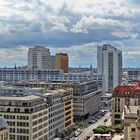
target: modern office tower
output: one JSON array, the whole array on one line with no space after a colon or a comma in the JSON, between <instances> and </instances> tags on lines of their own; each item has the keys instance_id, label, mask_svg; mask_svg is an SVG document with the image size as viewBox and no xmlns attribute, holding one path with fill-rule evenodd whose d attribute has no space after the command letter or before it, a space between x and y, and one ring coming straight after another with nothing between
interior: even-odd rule
<instances>
[{"instance_id":1,"label":"modern office tower","mask_svg":"<svg viewBox=\"0 0 140 140\"><path fill-rule=\"evenodd\" d=\"M28 53L28 67L31 69L50 69L50 51L49 49L42 46L36 46L33 48L29 48Z\"/></svg>"},{"instance_id":2,"label":"modern office tower","mask_svg":"<svg viewBox=\"0 0 140 140\"><path fill-rule=\"evenodd\" d=\"M97 83L92 81L93 82L83 82L75 83L73 84L74 92L74 116L75 120L82 120L86 119L89 115L95 114L94 113L98 112L101 107L101 90L98 90L97 85Z\"/></svg>"},{"instance_id":3,"label":"modern office tower","mask_svg":"<svg viewBox=\"0 0 140 140\"><path fill-rule=\"evenodd\" d=\"M134 82L129 82L129 83L125 85L121 85L114 88L114 90L112 94L112 119L111 117L112 121L112 124L121 124L123 121L124 112L125 112L124 106L127 106L129 109L129 106L139 106L140 104L140 82L138 81L132 81Z\"/></svg>"},{"instance_id":4,"label":"modern office tower","mask_svg":"<svg viewBox=\"0 0 140 140\"><path fill-rule=\"evenodd\" d=\"M97 63L97 73L102 75L103 77L103 91L106 92L112 92L113 88L117 86L117 85L121 83L122 73L122 52L109 44L103 44L102 46L98 46L97 49L97 61L98 65Z\"/></svg>"},{"instance_id":5,"label":"modern office tower","mask_svg":"<svg viewBox=\"0 0 140 140\"><path fill-rule=\"evenodd\" d=\"M55 68L58 69L63 69L64 73L68 73L68 66L69 68L68 59L68 55L65 53L60 53L55 55L55 61L56 59L55 64Z\"/></svg>"},{"instance_id":6,"label":"modern office tower","mask_svg":"<svg viewBox=\"0 0 140 140\"><path fill-rule=\"evenodd\" d=\"M3 117L0 117L0 140L9 140L9 128L7 123Z\"/></svg>"},{"instance_id":7,"label":"modern office tower","mask_svg":"<svg viewBox=\"0 0 140 140\"><path fill-rule=\"evenodd\" d=\"M55 69L55 56L53 55L51 55L51 69Z\"/></svg>"}]
</instances>

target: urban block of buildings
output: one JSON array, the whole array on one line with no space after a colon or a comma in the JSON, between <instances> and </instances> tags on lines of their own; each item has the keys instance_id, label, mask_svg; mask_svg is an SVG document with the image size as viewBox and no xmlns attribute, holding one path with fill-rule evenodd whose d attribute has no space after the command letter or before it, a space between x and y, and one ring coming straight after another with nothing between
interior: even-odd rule
<instances>
[{"instance_id":1,"label":"urban block of buildings","mask_svg":"<svg viewBox=\"0 0 140 140\"><path fill-rule=\"evenodd\" d=\"M15 87L11 87L6 85L1 88L0 93L0 116L2 116L6 121L8 123L10 132L9 133L9 139L12 140L52 140L60 133L64 130L72 125L73 125L73 93L68 91L59 89L60 90L50 90L43 93L33 92L35 91L28 88Z\"/></svg>"}]
</instances>

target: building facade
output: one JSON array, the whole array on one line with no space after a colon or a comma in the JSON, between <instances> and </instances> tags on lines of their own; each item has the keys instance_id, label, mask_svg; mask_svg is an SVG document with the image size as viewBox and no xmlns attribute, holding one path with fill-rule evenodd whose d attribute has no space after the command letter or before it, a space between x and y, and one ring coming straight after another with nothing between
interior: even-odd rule
<instances>
[{"instance_id":1,"label":"building facade","mask_svg":"<svg viewBox=\"0 0 140 140\"><path fill-rule=\"evenodd\" d=\"M55 55L55 61L56 59L55 64L55 69L63 69L64 73L68 73L69 63L68 59L68 55L65 53L60 53Z\"/></svg>"},{"instance_id":2,"label":"building facade","mask_svg":"<svg viewBox=\"0 0 140 140\"><path fill-rule=\"evenodd\" d=\"M118 86L116 88L115 87L113 92L112 95L112 119L111 117L112 121L112 124L121 124L123 121L123 116L124 108L125 104L127 106L136 106L140 105L140 85L138 81L136 82L131 82L126 85Z\"/></svg>"},{"instance_id":3,"label":"building facade","mask_svg":"<svg viewBox=\"0 0 140 140\"><path fill-rule=\"evenodd\" d=\"M73 87L74 89L74 117L77 121L78 119L82 120L80 119L85 119L90 115L94 114L94 113L98 112L101 107L101 94L102 96L101 90L98 90L96 82L84 82L80 83L75 83Z\"/></svg>"},{"instance_id":4,"label":"building facade","mask_svg":"<svg viewBox=\"0 0 140 140\"><path fill-rule=\"evenodd\" d=\"M47 91L50 92L47 94L49 101L52 104L49 107L49 136L49 140L53 140L55 138L53 137L58 137L59 134L65 129L73 125L73 94L69 92L66 90L61 89L57 89L55 90L51 90Z\"/></svg>"},{"instance_id":5,"label":"building facade","mask_svg":"<svg viewBox=\"0 0 140 140\"><path fill-rule=\"evenodd\" d=\"M73 93L70 89L68 90L57 89L55 90L43 90L39 88L34 88L34 89L22 87L15 87L6 85L1 87L0 88L0 116L2 116L7 122L9 126L10 133L9 136L9 140L52 140L56 137L57 137L59 133L63 132L63 130L69 127L73 124Z\"/></svg>"},{"instance_id":6,"label":"building facade","mask_svg":"<svg viewBox=\"0 0 140 140\"><path fill-rule=\"evenodd\" d=\"M55 69L55 56L53 55L50 56L51 60L51 69Z\"/></svg>"},{"instance_id":7,"label":"building facade","mask_svg":"<svg viewBox=\"0 0 140 140\"><path fill-rule=\"evenodd\" d=\"M23 94L23 96L20 95L19 97L15 96L1 96L0 105L0 115L5 118L9 126L10 131L10 135L9 139L12 140L37 140L41 139L44 140L48 140L48 110L47 105L43 98L32 95L27 96Z\"/></svg>"},{"instance_id":8,"label":"building facade","mask_svg":"<svg viewBox=\"0 0 140 140\"><path fill-rule=\"evenodd\" d=\"M122 75L122 52L109 44L103 44L102 46L98 46L97 49L97 71L99 75L100 73L103 77L103 91L106 92L112 92L113 88L117 86L117 85L121 83Z\"/></svg>"},{"instance_id":9,"label":"building facade","mask_svg":"<svg viewBox=\"0 0 140 140\"><path fill-rule=\"evenodd\" d=\"M16 83L20 81L25 81L32 80L39 81L43 81L54 82L52 81L61 82L66 82L87 81L97 81L98 85L98 88L101 89L102 87L102 75L100 75L96 73L90 73L86 72L82 73L63 73L63 70L58 70L54 69L48 70L36 70L16 68L0 68L0 81L3 81L12 83Z\"/></svg>"},{"instance_id":10,"label":"building facade","mask_svg":"<svg viewBox=\"0 0 140 140\"><path fill-rule=\"evenodd\" d=\"M49 49L42 46L36 46L33 48L29 48L28 53L28 67L31 69L49 69L51 68L50 65L51 64L50 59L50 51Z\"/></svg>"}]
</instances>

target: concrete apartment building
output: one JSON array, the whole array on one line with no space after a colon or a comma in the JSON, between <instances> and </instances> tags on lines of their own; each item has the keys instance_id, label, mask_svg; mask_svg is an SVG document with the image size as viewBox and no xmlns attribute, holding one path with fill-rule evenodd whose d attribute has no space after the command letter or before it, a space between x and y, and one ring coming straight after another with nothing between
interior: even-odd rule
<instances>
[{"instance_id":1,"label":"concrete apartment building","mask_svg":"<svg viewBox=\"0 0 140 140\"><path fill-rule=\"evenodd\" d=\"M102 88L102 75L100 75L96 73L91 73L87 72L81 73L63 73L63 70L56 70L52 69L48 70L39 70L33 69L35 70L20 68L0 68L0 81L3 81L12 83L16 83L20 81L31 81L33 80L37 81L54 82L63 82L68 83L66 82L83 81L97 81L98 83L98 87L101 88Z\"/></svg>"},{"instance_id":2,"label":"concrete apartment building","mask_svg":"<svg viewBox=\"0 0 140 140\"><path fill-rule=\"evenodd\" d=\"M124 140L139 140L140 138L140 106L125 106L124 113L124 123L123 121L124 127Z\"/></svg>"},{"instance_id":3,"label":"concrete apartment building","mask_svg":"<svg viewBox=\"0 0 140 140\"><path fill-rule=\"evenodd\" d=\"M60 54L56 54L55 57L55 69L63 69L64 73L68 73L69 63L68 59L68 55L65 53L58 53Z\"/></svg>"},{"instance_id":4,"label":"concrete apartment building","mask_svg":"<svg viewBox=\"0 0 140 140\"><path fill-rule=\"evenodd\" d=\"M9 128L7 123L3 117L0 117L0 140L9 140Z\"/></svg>"},{"instance_id":5,"label":"concrete apartment building","mask_svg":"<svg viewBox=\"0 0 140 140\"><path fill-rule=\"evenodd\" d=\"M4 86L0 88L0 96L1 94L0 103L0 116L4 117L8 124L10 129L10 140L52 140L60 133L66 128L67 128L73 124L73 94L65 90L61 90L61 89L45 91L44 95L43 93L39 93L40 89L35 89L16 87Z\"/></svg>"},{"instance_id":6,"label":"concrete apartment building","mask_svg":"<svg viewBox=\"0 0 140 140\"><path fill-rule=\"evenodd\" d=\"M112 92L114 87L115 87L119 84L121 83L122 75L122 52L109 44L103 44L102 46L98 46L97 49L97 73L103 76L103 92Z\"/></svg>"},{"instance_id":7,"label":"concrete apartment building","mask_svg":"<svg viewBox=\"0 0 140 140\"><path fill-rule=\"evenodd\" d=\"M124 108L125 104L127 106L139 106L140 104L140 82L138 81L132 81L134 82L129 82L129 83L125 85L117 86L114 90L112 94L112 119L111 117L112 121L112 124L119 124L123 123L123 118L122 120L123 116Z\"/></svg>"},{"instance_id":8,"label":"concrete apartment building","mask_svg":"<svg viewBox=\"0 0 140 140\"><path fill-rule=\"evenodd\" d=\"M49 69L51 68L50 63L51 63L50 60L51 62L50 58L51 60L50 55L50 51L49 49L42 46L36 46L33 48L29 48L28 53L28 67L31 69Z\"/></svg>"}]
</instances>

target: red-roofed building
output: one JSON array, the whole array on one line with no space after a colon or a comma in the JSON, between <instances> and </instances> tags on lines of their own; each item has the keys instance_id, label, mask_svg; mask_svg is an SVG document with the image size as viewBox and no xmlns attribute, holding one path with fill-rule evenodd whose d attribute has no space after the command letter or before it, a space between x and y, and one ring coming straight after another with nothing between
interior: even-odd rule
<instances>
[{"instance_id":1,"label":"red-roofed building","mask_svg":"<svg viewBox=\"0 0 140 140\"><path fill-rule=\"evenodd\" d=\"M122 123L122 119L124 110L124 105L130 106L128 105L134 106L136 106L140 105L140 81L132 81L130 82L126 85L118 86L114 88L112 95L112 124L118 124Z\"/></svg>"}]
</instances>

